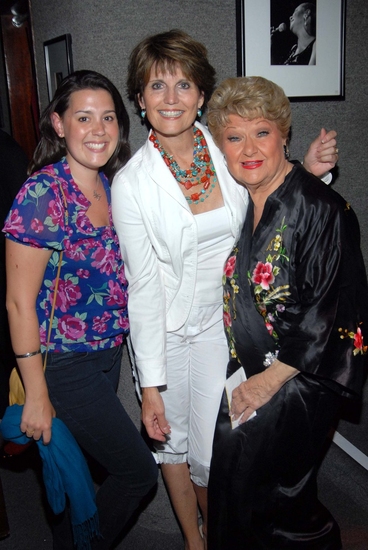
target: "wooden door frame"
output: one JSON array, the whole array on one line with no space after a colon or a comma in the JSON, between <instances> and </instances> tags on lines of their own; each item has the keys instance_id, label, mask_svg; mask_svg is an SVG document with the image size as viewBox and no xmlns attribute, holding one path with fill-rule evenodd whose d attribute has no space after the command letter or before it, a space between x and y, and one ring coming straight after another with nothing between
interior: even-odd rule
<instances>
[{"instance_id":1,"label":"wooden door frame","mask_svg":"<svg viewBox=\"0 0 368 550\"><path fill-rule=\"evenodd\" d=\"M30 160L33 154L39 138L38 124L39 120L39 113L32 41L31 25L29 17L18 27L14 26L12 22L13 14L1 14L1 27L4 58L7 81L12 134L14 138L22 147Z\"/></svg>"}]
</instances>

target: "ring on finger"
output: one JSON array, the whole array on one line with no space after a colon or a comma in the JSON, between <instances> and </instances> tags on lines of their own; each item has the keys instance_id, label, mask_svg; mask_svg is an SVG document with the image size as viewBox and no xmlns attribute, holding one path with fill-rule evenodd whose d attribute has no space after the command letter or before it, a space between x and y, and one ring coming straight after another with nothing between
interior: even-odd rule
<instances>
[{"instance_id":1,"label":"ring on finger","mask_svg":"<svg viewBox=\"0 0 368 550\"><path fill-rule=\"evenodd\" d=\"M339 151L339 150L336 146L335 148L335 154L337 155Z\"/></svg>"}]
</instances>

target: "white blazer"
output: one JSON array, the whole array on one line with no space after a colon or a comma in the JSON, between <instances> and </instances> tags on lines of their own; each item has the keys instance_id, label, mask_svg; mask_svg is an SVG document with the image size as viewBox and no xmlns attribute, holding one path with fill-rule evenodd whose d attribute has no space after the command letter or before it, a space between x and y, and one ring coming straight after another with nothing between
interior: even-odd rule
<instances>
[{"instance_id":1,"label":"white blazer","mask_svg":"<svg viewBox=\"0 0 368 550\"><path fill-rule=\"evenodd\" d=\"M191 309L196 281L198 245L196 221L183 194L157 149L148 141L115 176L112 186L112 209L113 219L119 240L129 286L128 291L129 296L128 307L131 331L131 336L140 383L142 387L166 385L166 333L177 330L185 324ZM215 145L208 131L202 124L196 123L205 136L218 178L234 241L238 240L245 217L248 201L247 191L233 180L226 167L222 154Z\"/></svg>"}]
</instances>

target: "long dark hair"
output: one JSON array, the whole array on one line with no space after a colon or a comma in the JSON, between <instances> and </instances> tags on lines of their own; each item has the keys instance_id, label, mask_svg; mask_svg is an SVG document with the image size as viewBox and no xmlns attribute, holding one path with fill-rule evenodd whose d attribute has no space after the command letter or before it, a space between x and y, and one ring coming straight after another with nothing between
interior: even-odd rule
<instances>
[{"instance_id":1,"label":"long dark hair","mask_svg":"<svg viewBox=\"0 0 368 550\"><path fill-rule=\"evenodd\" d=\"M40 120L40 127L41 137L28 168L29 175L47 165L57 162L68 153L64 138L60 138L54 130L51 119L51 115L55 111L61 118L68 108L71 94L77 91L88 89L97 90L102 89L107 91L111 96L113 100L119 128L119 138L117 146L113 154L102 170L111 181L116 172L128 161L131 155L129 141L129 117L125 108L121 95L111 81L99 73L91 70L79 70L65 77L58 87L51 102L42 113Z\"/></svg>"}]
</instances>

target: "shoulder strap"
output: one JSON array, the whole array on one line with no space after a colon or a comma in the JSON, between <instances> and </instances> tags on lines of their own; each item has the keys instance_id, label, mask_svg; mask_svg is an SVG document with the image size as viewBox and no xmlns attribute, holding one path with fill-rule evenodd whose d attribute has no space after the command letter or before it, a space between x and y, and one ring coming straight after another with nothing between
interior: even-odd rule
<instances>
[{"instance_id":1,"label":"shoulder strap","mask_svg":"<svg viewBox=\"0 0 368 550\"><path fill-rule=\"evenodd\" d=\"M43 367L44 371L46 369L48 350L50 342L53 321L55 309L58 288L60 277L61 268L63 255L63 250L61 250L59 257L58 267L56 279L55 284L54 294L52 308L50 318L48 333L46 346L46 350L44 360ZM65 222L67 222L68 218L67 203L64 191L61 182L59 182L60 188L63 198L65 209Z\"/></svg>"}]
</instances>

